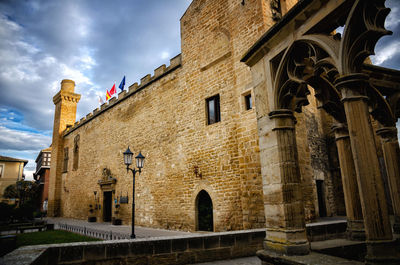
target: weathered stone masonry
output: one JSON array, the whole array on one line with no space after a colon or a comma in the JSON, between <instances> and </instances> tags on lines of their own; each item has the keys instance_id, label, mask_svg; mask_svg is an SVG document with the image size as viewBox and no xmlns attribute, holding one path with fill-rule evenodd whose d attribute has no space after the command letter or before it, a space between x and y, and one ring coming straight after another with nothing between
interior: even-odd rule
<instances>
[{"instance_id":1,"label":"weathered stone masonry","mask_svg":"<svg viewBox=\"0 0 400 265\"><path fill-rule=\"evenodd\" d=\"M82 219L88 218L89 204L101 206L95 211L98 221L102 221L104 212L104 191L112 191L112 199L128 196L128 203L121 204L117 215L113 205L112 216L121 219L126 224L131 220L132 175L126 172L122 154L128 146L136 155L140 150L146 158L144 169L136 179L136 224L146 226L185 230L197 230L196 207L196 197L203 189L211 196L213 207L213 230L218 231L265 227L264 199L261 172L259 138L255 108L246 111L244 97L251 94L253 102L260 95L254 92L254 84L249 68L239 61L242 55L274 22L269 1L260 0L244 2L231 0L194 0L181 19L182 54L172 59L168 68L164 65L156 69L153 76L147 74L141 81L130 86L129 91L120 93L117 99L113 99L75 123L75 110L79 95L73 94L76 99L66 113L56 111L55 121L64 121L54 130L49 202L49 214ZM299 170L304 191L305 219L312 220L319 215L315 179L324 180L326 191L335 190L329 170L319 170L312 165L311 160L320 150L310 148L314 143L313 132L307 124L312 123L323 139L326 120L317 113L315 101L308 108L312 116L297 119L302 130L296 129L296 140L300 156ZM207 126L206 99L219 94L221 121ZM342 205L328 192L324 192L328 215L335 215ZM110 184L99 186L105 167L111 171ZM66 172L62 172L64 148L68 148L68 167ZM79 161L74 161L75 138L79 136ZM289 10L289 3L281 10ZM97 192L97 202L93 192ZM322 148L325 157L326 149Z\"/></svg>"}]
</instances>

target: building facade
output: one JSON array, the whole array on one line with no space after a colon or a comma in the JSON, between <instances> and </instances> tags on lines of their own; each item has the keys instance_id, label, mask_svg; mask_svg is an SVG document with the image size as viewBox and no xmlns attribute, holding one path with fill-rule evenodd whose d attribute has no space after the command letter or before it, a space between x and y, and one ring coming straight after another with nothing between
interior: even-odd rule
<instances>
[{"instance_id":1,"label":"building facade","mask_svg":"<svg viewBox=\"0 0 400 265\"><path fill-rule=\"evenodd\" d=\"M48 201L49 179L50 172L51 154L51 147L50 147L40 151L35 161L36 163L36 170L33 176L36 182L40 184L40 194L41 192L40 201L40 209L43 210L43 204L47 199Z\"/></svg>"},{"instance_id":2,"label":"building facade","mask_svg":"<svg viewBox=\"0 0 400 265\"><path fill-rule=\"evenodd\" d=\"M49 189L49 215L83 219L87 218L91 208L99 221L121 220L126 224L131 222L132 176L123 165L123 152L129 147L136 155L140 151L146 158L144 167L140 175L136 177L136 225L183 230L199 230L222 231L265 227L265 213L278 210L273 208L264 210L263 182L261 164L267 167L277 163L276 159L260 162L260 137L264 132L258 129L254 99L261 96L253 92L255 85L249 67L240 61L243 55L296 1L278 1L194 0L181 19L181 54L172 59L168 67L163 65L154 70L154 75L147 75L107 103L75 123L77 106L81 95L75 93L75 83L70 80L62 80L60 92L53 98L55 108ZM345 215L343 194L334 137L330 129L333 119L319 110L316 102L311 96L310 103L297 118L296 138L306 221L311 221L320 216ZM269 107L260 101L260 109Z\"/></svg>"},{"instance_id":3,"label":"building facade","mask_svg":"<svg viewBox=\"0 0 400 265\"><path fill-rule=\"evenodd\" d=\"M23 180L24 177L23 172L25 165L29 162L26 160L4 156L0 156L0 197L3 202L9 202L9 200L3 197L4 192L7 187L11 185L16 184L17 181L22 180Z\"/></svg>"}]
</instances>

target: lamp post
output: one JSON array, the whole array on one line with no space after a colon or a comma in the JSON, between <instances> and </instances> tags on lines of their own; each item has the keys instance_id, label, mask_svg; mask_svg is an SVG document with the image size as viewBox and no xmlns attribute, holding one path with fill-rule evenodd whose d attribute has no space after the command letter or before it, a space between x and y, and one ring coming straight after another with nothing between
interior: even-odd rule
<instances>
[{"instance_id":1,"label":"lamp post","mask_svg":"<svg viewBox=\"0 0 400 265\"><path fill-rule=\"evenodd\" d=\"M123 153L124 155L124 162L127 168L127 173L130 169L133 175L133 184L132 205L132 227L131 238L133 239L136 237L134 232L135 212L135 176L137 172L140 174L144 164L144 161L145 157L139 151L139 154L135 157L136 161L136 165L138 169L134 168L132 170L129 166L132 164L132 160L133 154L130 150L128 145L128 149Z\"/></svg>"}]
</instances>

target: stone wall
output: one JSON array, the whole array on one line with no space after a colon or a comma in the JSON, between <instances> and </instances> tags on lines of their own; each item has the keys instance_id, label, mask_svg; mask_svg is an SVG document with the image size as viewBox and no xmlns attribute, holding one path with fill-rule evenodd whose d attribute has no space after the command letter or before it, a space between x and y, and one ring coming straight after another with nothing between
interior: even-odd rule
<instances>
[{"instance_id":1,"label":"stone wall","mask_svg":"<svg viewBox=\"0 0 400 265\"><path fill-rule=\"evenodd\" d=\"M121 240L98 242L92 242L46 245L22 247L10 253L4 257L2 264L8 265L15 264L25 265L32 264L53 264L141 264L188 264L243 257L255 255L256 251L262 248L262 243L266 232L259 229L250 231L215 233L211 235L176 237L167 237L151 239Z\"/></svg>"},{"instance_id":2,"label":"stone wall","mask_svg":"<svg viewBox=\"0 0 400 265\"><path fill-rule=\"evenodd\" d=\"M98 206L94 213L99 221L103 221L104 205L104 191L113 191L112 200L125 196L129 198L128 203L121 204L117 214L113 205L113 218L120 218L124 224L130 223L132 196L132 174L126 171L123 161L123 153L129 145L136 157L140 150L146 158L144 169L136 178L135 209L137 225L192 231L197 229L197 214L196 197L204 189L212 198L214 231L223 231L264 227L265 221L263 195L260 159L268 159L266 155L260 156L260 141L255 108L246 110L244 97L251 94L253 103L265 104L272 99L255 100L262 95L254 93L254 88L260 84L254 82L249 68L239 60L248 48L274 23L268 1L230 1L194 0L181 19L182 54L172 59L169 66L162 65L154 71L154 75L147 75L131 86L127 92L123 92L86 116L65 131L62 138L53 143L52 168L50 187L54 199L60 200L60 214L65 217L85 219L89 216L89 204ZM315 188L316 168L311 165L315 149L310 149L316 139L323 139L324 135L319 132L315 137L307 123L322 123L319 116L314 118L316 111L315 102L307 110L308 116L301 115L296 129L307 221L317 217ZM207 126L206 99L219 94L220 101L221 121ZM110 170L114 183L101 187L98 182L102 179L104 169ZM69 151L68 171L61 174L62 152L67 147ZM79 159L77 168L73 168L75 141L79 135ZM259 107L268 113L268 105ZM52 205L59 205L49 201L49 213ZM264 170L269 175L270 167Z\"/></svg>"},{"instance_id":3,"label":"stone wall","mask_svg":"<svg viewBox=\"0 0 400 265\"><path fill-rule=\"evenodd\" d=\"M171 61L171 66L156 68L154 76L146 75L139 84L132 85L129 92L90 114L68 130L64 137L64 147L68 147L70 160L67 173L62 174L61 205L62 216L83 219L87 218L89 205L81 203L86 200L95 205L93 192L97 191L102 206L103 194L98 184L104 167L110 169L113 177L117 179L112 198L129 195L129 204L121 204L118 218L129 224L131 216L132 175L125 170L122 153L128 146L137 154L140 150L146 158L144 170L136 182L136 221L138 225L184 230L196 230L196 196L202 190L208 191L213 203L214 230L219 231L263 227L265 220L263 211L257 128L254 109L246 110L244 104L244 96L252 92L250 70L238 60L245 51L268 27L266 23L270 14L264 14L261 5L262 1L248 2L244 5L236 1L193 1L181 20L182 34L182 55ZM221 122L207 126L206 99L217 94L220 96ZM74 139L78 134L80 139L78 170L72 168ZM96 212L98 219L102 219L103 207ZM252 31L244 30L245 25L252 27Z\"/></svg>"}]
</instances>

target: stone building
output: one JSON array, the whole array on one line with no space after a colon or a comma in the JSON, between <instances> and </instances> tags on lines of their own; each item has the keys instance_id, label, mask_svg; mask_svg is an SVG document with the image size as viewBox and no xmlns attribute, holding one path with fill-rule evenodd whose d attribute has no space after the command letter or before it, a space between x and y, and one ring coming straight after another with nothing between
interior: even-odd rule
<instances>
[{"instance_id":1,"label":"stone building","mask_svg":"<svg viewBox=\"0 0 400 265\"><path fill-rule=\"evenodd\" d=\"M136 225L174 229L219 231L267 227L266 249L287 254L308 254L309 243L305 233L305 223L322 216L347 215L349 239L366 238L369 243L369 261L384 259L379 253L393 243L392 228L389 221L382 172L386 172L395 216L394 231L398 233L400 218L399 146L394 125L399 115L399 72L364 64L379 37L390 33L384 29L383 23L388 12L383 1L351 0L329 1L324 0L278 1L194 0L181 19L181 54L172 59L169 66L161 66L119 95L77 122L75 109L81 96L75 93L75 83L70 80L62 80L60 91L54 97L55 111L49 191L49 215L86 219L91 208L99 221L121 220L129 224L131 216L132 176L123 165L123 153L128 146L137 154L141 152L146 157L145 166L136 180ZM345 24L343 37L334 31Z\"/></svg>"},{"instance_id":2,"label":"stone building","mask_svg":"<svg viewBox=\"0 0 400 265\"><path fill-rule=\"evenodd\" d=\"M278 6L274 1L194 0L181 19L181 54L172 59L169 66L162 65L154 71L154 75L147 75L109 102L75 123L76 109L80 96L74 92L74 81L63 80L60 91L53 100L56 107L52 148L52 161L50 173L49 214L53 215L84 219L88 217L89 203L94 210L98 220L121 219L125 224L130 222L131 214L132 176L124 167L122 154L128 146L137 154L140 150L146 158L144 170L136 179L136 225L186 230L195 230L199 229L221 231L264 227L265 223L258 129L254 101L255 94L250 69L240 60L249 47L283 15L297 1L283 1ZM297 136L306 220L310 221L320 216L345 215L344 203L334 139L329 127L332 120L318 110L314 100L307 108L306 115L299 117ZM199 214L199 207L212 210L212 214ZM209 223L207 228L199 227L199 223Z\"/></svg>"},{"instance_id":3,"label":"stone building","mask_svg":"<svg viewBox=\"0 0 400 265\"><path fill-rule=\"evenodd\" d=\"M49 179L50 172L51 154L51 147L50 147L40 151L35 161L36 163L36 170L33 176L36 182L40 184L40 194L41 192L40 201L40 209L43 210L43 204L47 199L48 201Z\"/></svg>"}]
</instances>

